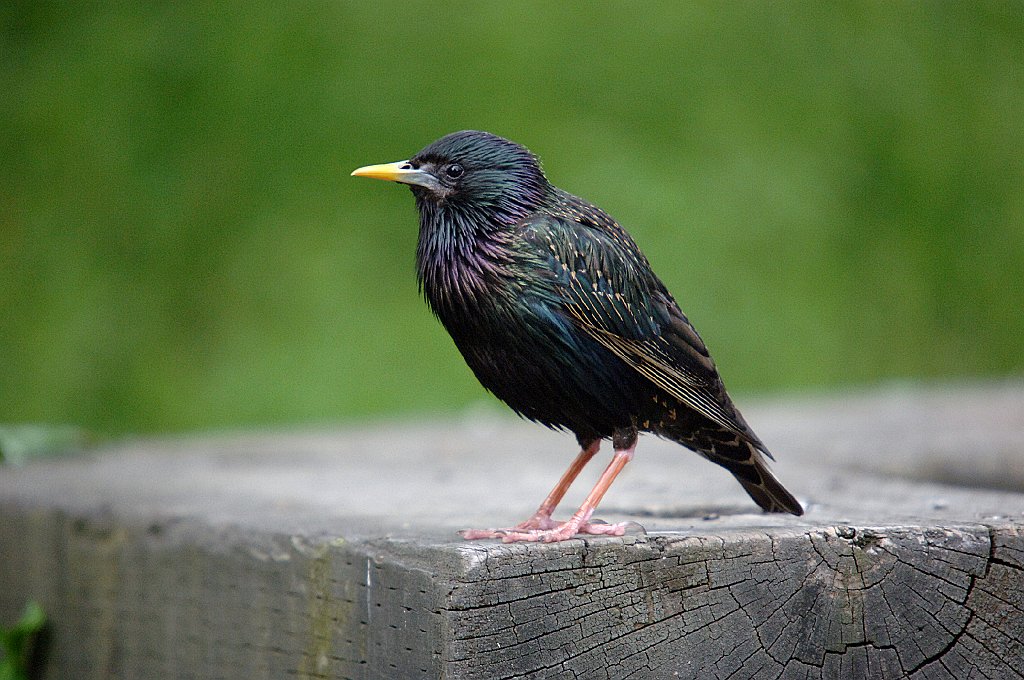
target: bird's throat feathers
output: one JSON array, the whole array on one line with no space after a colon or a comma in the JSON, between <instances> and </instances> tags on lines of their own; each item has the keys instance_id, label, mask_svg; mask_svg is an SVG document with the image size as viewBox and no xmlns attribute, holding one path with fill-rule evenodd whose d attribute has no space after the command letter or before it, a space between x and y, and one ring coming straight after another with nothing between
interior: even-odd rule
<instances>
[{"instance_id":1,"label":"bird's throat feathers","mask_svg":"<svg viewBox=\"0 0 1024 680\"><path fill-rule=\"evenodd\" d=\"M550 202L555 191L545 177L538 160L524 147L486 133L475 131L464 131L450 135L427 147L410 161L414 166L432 168L438 177L437 186L411 186L420 216L420 225L417 261L420 286L431 307L442 319L475 314L483 300L492 304L514 294L516 284L510 266L517 224ZM449 173L456 166L459 173L453 178Z\"/></svg>"},{"instance_id":2,"label":"bird's throat feathers","mask_svg":"<svg viewBox=\"0 0 1024 680\"><path fill-rule=\"evenodd\" d=\"M467 311L501 290L512 275L509 269L512 232L515 222L497 221L492 214L453 203L439 203L417 197L420 221L417 261L418 278L422 292L435 313L443 317L448 313Z\"/></svg>"}]
</instances>

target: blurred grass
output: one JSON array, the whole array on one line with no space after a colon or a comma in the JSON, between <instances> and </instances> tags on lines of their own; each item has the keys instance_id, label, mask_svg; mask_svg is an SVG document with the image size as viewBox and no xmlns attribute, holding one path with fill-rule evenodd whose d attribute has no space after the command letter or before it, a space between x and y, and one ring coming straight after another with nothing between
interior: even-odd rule
<instances>
[{"instance_id":1,"label":"blurred grass","mask_svg":"<svg viewBox=\"0 0 1024 680\"><path fill-rule=\"evenodd\" d=\"M160 430L329 421L385 413L441 413L487 398L418 296L412 270L417 221L407 189L348 178L356 166L405 158L443 133L464 128L488 129L526 144L540 155L553 182L606 208L629 228L706 339L733 391L773 391L912 379L1021 374L1024 370L1022 296L1024 275L1024 10L1019 3L646 3L643 12L628 4L320 2L8 3L0 7L0 258L0 421L72 422L97 431Z\"/></svg>"}]
</instances>

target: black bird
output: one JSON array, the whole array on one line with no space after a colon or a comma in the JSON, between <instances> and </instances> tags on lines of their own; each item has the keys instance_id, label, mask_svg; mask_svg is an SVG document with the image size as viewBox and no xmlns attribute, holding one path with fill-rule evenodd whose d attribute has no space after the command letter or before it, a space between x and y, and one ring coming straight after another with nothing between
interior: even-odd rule
<instances>
[{"instance_id":1,"label":"black bird","mask_svg":"<svg viewBox=\"0 0 1024 680\"><path fill-rule=\"evenodd\" d=\"M582 450L533 517L509 529L463 531L465 538L500 538L505 541L561 541L580 533L622 535L625 526L589 522L595 508L621 469L632 459L639 431L646 431L682 444L730 471L764 511L802 514L802 507L768 470L764 457L773 457L732 403L704 343L627 232L603 210L548 183L537 158L523 146L483 131L460 131L438 139L407 161L359 168L351 174L409 184L420 215L417 266L421 291L482 385L526 419L574 433ZM574 479L608 437L616 450L613 459L579 510L566 522L553 522L551 514Z\"/></svg>"}]
</instances>

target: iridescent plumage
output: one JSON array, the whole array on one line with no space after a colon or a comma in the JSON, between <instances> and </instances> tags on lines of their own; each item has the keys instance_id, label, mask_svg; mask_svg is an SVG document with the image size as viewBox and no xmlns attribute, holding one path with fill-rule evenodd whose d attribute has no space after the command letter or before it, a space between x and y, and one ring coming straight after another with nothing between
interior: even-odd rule
<instances>
[{"instance_id":1,"label":"iridescent plumage","mask_svg":"<svg viewBox=\"0 0 1024 680\"><path fill-rule=\"evenodd\" d=\"M618 471L631 458L638 431L648 431L684 445L732 472L758 505L768 511L802 514L801 506L770 473L763 458L771 455L732 404L706 347L631 237L617 222L599 208L548 183L534 155L520 145L485 132L462 131L434 142L408 161L358 169L355 174L409 183L421 217L416 265L423 294L483 386L525 418L574 433L582 447L580 457L535 515L513 529L465 532L468 537L500 537L506 540L562 540L577 532L621 534L621 527L589 523L590 514ZM564 490L606 437L612 439L618 455L593 493L594 502L562 525L549 518Z\"/></svg>"}]
</instances>

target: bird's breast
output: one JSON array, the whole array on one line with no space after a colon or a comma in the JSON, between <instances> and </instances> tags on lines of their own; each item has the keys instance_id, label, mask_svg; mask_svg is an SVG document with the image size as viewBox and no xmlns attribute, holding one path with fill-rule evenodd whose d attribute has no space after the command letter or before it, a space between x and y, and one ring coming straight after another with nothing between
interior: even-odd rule
<instances>
[{"instance_id":1,"label":"bird's breast","mask_svg":"<svg viewBox=\"0 0 1024 680\"><path fill-rule=\"evenodd\" d=\"M630 425L631 418L648 399L649 389L639 384L636 373L576 328L572 321L526 290L515 297L481 299L454 310L443 306L435 311L476 377L484 387L522 416L552 427L565 428L592 436L608 436L616 428Z\"/></svg>"}]
</instances>

